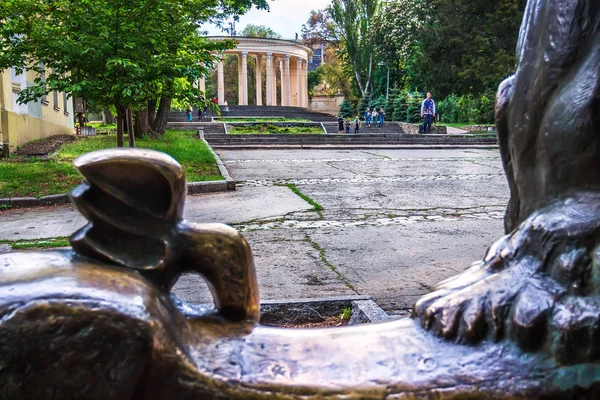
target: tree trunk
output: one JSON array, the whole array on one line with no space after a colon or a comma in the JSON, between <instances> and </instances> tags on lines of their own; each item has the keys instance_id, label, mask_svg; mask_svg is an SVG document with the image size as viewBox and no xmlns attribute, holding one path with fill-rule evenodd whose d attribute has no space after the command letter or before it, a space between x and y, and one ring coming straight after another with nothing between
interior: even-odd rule
<instances>
[{"instance_id":1,"label":"tree trunk","mask_svg":"<svg viewBox=\"0 0 600 400\"><path fill-rule=\"evenodd\" d=\"M117 146L120 147L124 147L124 132L125 108L123 107L117 107Z\"/></svg>"},{"instance_id":2,"label":"tree trunk","mask_svg":"<svg viewBox=\"0 0 600 400\"><path fill-rule=\"evenodd\" d=\"M152 129L156 134L161 135L165 134L166 127L168 120L168 116L170 111L170 107L172 98L170 97L161 97L158 109L154 123Z\"/></svg>"},{"instance_id":3,"label":"tree trunk","mask_svg":"<svg viewBox=\"0 0 600 400\"><path fill-rule=\"evenodd\" d=\"M114 124L116 121L114 116L109 109L106 109L102 111L102 120L104 125Z\"/></svg>"},{"instance_id":4,"label":"tree trunk","mask_svg":"<svg viewBox=\"0 0 600 400\"><path fill-rule=\"evenodd\" d=\"M156 115L156 109L157 101L155 100L149 100L148 102L147 113L148 111L147 118L147 122L149 126L150 127L154 126Z\"/></svg>"},{"instance_id":5,"label":"tree trunk","mask_svg":"<svg viewBox=\"0 0 600 400\"><path fill-rule=\"evenodd\" d=\"M145 110L138 110L135 114L135 121L134 132L136 138L140 138L147 134L148 134L148 127L149 121L148 117L149 113Z\"/></svg>"},{"instance_id":6,"label":"tree trunk","mask_svg":"<svg viewBox=\"0 0 600 400\"><path fill-rule=\"evenodd\" d=\"M129 143L129 147L134 149L135 145L135 137L133 128L132 113L131 109L127 107L126 114L126 119L128 135Z\"/></svg>"}]
</instances>

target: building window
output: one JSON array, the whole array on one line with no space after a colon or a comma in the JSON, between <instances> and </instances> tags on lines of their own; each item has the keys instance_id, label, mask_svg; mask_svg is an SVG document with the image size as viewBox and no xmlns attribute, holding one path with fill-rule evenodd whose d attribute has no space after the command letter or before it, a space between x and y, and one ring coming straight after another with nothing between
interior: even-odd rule
<instances>
[{"instance_id":1,"label":"building window","mask_svg":"<svg viewBox=\"0 0 600 400\"><path fill-rule=\"evenodd\" d=\"M68 107L68 94L65 92L63 92L63 106L64 114L65 116L69 116Z\"/></svg>"},{"instance_id":2,"label":"building window","mask_svg":"<svg viewBox=\"0 0 600 400\"><path fill-rule=\"evenodd\" d=\"M20 70L20 69L11 68L12 91L13 111L19 114L27 114L27 104L18 104L17 100L21 92L26 85L26 78L25 69Z\"/></svg>"},{"instance_id":3,"label":"building window","mask_svg":"<svg viewBox=\"0 0 600 400\"><path fill-rule=\"evenodd\" d=\"M45 85L46 80L44 64L42 63L40 63L41 76L40 77L41 82ZM48 107L49 103L46 95L43 95L41 99L41 104Z\"/></svg>"},{"instance_id":4,"label":"building window","mask_svg":"<svg viewBox=\"0 0 600 400\"><path fill-rule=\"evenodd\" d=\"M53 92L53 102L54 110L58 112L60 109L58 97L58 93L55 89ZM56 72L54 68L52 70L53 75L54 74L57 73Z\"/></svg>"}]
</instances>

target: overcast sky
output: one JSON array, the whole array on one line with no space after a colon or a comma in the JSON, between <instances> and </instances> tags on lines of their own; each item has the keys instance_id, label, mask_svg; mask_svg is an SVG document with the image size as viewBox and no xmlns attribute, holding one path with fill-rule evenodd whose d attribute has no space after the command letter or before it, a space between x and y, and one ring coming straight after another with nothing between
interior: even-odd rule
<instances>
[{"instance_id":1,"label":"overcast sky","mask_svg":"<svg viewBox=\"0 0 600 400\"><path fill-rule=\"evenodd\" d=\"M273 30L288 39L294 39L296 33L301 36L301 27L308 19L311 10L315 10L324 8L329 4L329 0L276 0L268 2L271 11L265 11L253 9L248 13L240 17L239 21L236 25L236 31L240 33L247 24L264 25L268 26ZM203 27L208 31L209 35L221 35L224 33L220 29L210 26Z\"/></svg>"}]
</instances>

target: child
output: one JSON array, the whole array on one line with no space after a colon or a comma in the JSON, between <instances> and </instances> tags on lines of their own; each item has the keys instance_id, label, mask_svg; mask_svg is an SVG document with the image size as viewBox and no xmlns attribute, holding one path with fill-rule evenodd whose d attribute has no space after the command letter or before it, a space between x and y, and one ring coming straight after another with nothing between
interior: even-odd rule
<instances>
[{"instance_id":1,"label":"child","mask_svg":"<svg viewBox=\"0 0 600 400\"><path fill-rule=\"evenodd\" d=\"M354 134L357 134L361 133L359 131L360 125L359 118L357 115L354 121Z\"/></svg>"},{"instance_id":2,"label":"child","mask_svg":"<svg viewBox=\"0 0 600 400\"><path fill-rule=\"evenodd\" d=\"M346 134L349 134L350 132L350 128L351 124L350 119L348 116L346 119L345 126L345 130Z\"/></svg>"},{"instance_id":3,"label":"child","mask_svg":"<svg viewBox=\"0 0 600 400\"><path fill-rule=\"evenodd\" d=\"M192 122L193 120L193 116L192 107L190 106L186 112L187 116L187 122Z\"/></svg>"}]
</instances>

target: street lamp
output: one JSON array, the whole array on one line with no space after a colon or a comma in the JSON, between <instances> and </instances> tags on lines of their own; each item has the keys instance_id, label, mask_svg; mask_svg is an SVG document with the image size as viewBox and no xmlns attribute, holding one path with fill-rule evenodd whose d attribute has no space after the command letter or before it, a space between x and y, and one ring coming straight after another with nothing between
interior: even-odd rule
<instances>
[{"instance_id":1,"label":"street lamp","mask_svg":"<svg viewBox=\"0 0 600 400\"><path fill-rule=\"evenodd\" d=\"M387 81L386 96L386 100L390 99L389 98L389 86L390 72L388 64L384 62L379 62L378 65L381 66L385 65L387 69Z\"/></svg>"}]
</instances>

